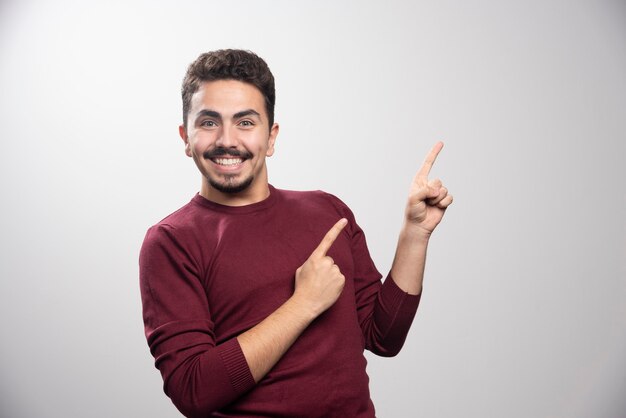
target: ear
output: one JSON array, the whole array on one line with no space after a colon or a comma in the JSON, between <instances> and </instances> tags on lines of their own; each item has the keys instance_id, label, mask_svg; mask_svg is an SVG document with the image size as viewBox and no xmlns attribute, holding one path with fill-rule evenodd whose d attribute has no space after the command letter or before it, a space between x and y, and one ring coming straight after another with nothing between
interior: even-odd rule
<instances>
[{"instance_id":1,"label":"ear","mask_svg":"<svg viewBox=\"0 0 626 418\"><path fill-rule=\"evenodd\" d=\"M268 140L268 148L266 154L267 157L271 157L274 153L274 147L277 136L279 132L279 125L276 123L274 123L270 131L270 134Z\"/></svg>"},{"instance_id":2,"label":"ear","mask_svg":"<svg viewBox=\"0 0 626 418\"><path fill-rule=\"evenodd\" d=\"M180 125L179 128L179 134L182 140L184 141L185 145L185 152L188 157L192 157L190 145L188 139L187 133L185 128L184 125Z\"/></svg>"}]
</instances>

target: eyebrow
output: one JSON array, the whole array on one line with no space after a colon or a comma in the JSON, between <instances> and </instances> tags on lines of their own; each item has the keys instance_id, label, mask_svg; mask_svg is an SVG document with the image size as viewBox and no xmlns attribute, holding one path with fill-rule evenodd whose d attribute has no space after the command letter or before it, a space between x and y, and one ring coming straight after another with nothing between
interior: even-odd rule
<instances>
[{"instance_id":1,"label":"eyebrow","mask_svg":"<svg viewBox=\"0 0 626 418\"><path fill-rule=\"evenodd\" d=\"M237 119L248 116L255 116L260 117L260 114L256 111L253 109L248 109L236 113L232 116L236 119Z\"/></svg>"},{"instance_id":2,"label":"eyebrow","mask_svg":"<svg viewBox=\"0 0 626 418\"><path fill-rule=\"evenodd\" d=\"M221 121L223 116L218 112L210 109L203 109L196 114L196 119L203 116L210 117L217 119ZM234 114L232 118L237 119L248 116L255 116L260 117L260 113L252 109L245 109L247 110L240 111Z\"/></svg>"},{"instance_id":3,"label":"eyebrow","mask_svg":"<svg viewBox=\"0 0 626 418\"><path fill-rule=\"evenodd\" d=\"M196 118L198 118L204 116L215 118L219 120L223 119L222 118L220 113L216 111L208 109L203 109L196 114Z\"/></svg>"}]
</instances>

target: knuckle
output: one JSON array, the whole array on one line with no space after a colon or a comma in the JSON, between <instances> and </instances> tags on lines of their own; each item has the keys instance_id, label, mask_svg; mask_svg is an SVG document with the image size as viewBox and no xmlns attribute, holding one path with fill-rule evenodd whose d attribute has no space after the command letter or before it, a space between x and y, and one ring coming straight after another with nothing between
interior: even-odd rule
<instances>
[{"instance_id":1,"label":"knuckle","mask_svg":"<svg viewBox=\"0 0 626 418\"><path fill-rule=\"evenodd\" d=\"M341 276L340 274L338 282L340 288L341 288L342 290L345 285L345 278L342 274Z\"/></svg>"}]
</instances>

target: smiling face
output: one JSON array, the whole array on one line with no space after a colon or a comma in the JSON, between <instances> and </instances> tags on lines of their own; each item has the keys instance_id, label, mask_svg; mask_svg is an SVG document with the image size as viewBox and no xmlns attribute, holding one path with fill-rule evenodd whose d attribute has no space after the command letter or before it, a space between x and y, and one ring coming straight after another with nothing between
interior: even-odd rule
<instances>
[{"instance_id":1,"label":"smiling face","mask_svg":"<svg viewBox=\"0 0 626 418\"><path fill-rule=\"evenodd\" d=\"M279 128L276 123L269 128L264 99L260 91L251 84L233 80L218 80L203 83L191 99L191 105L187 121L187 129L182 124L178 129L184 142L186 154L193 158L203 177L200 195L212 201L232 206L239 206L258 202L269 196L269 190L265 157L271 156L274 151L274 144Z\"/></svg>"}]
</instances>

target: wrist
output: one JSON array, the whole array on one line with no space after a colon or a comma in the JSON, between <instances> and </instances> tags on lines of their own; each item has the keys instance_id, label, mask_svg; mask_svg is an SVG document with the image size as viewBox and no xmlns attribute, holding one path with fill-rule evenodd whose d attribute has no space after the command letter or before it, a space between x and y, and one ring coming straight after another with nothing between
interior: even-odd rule
<instances>
[{"instance_id":1,"label":"wrist","mask_svg":"<svg viewBox=\"0 0 626 418\"><path fill-rule=\"evenodd\" d=\"M420 226L413 223L406 221L402 227L399 235L401 240L405 240L412 243L421 244L427 245L432 234L432 231L429 231Z\"/></svg>"},{"instance_id":2,"label":"wrist","mask_svg":"<svg viewBox=\"0 0 626 418\"><path fill-rule=\"evenodd\" d=\"M307 325L315 319L320 313L311 303L307 303L306 299L302 297L296 292L285 302L283 306L292 316L296 318L301 322Z\"/></svg>"}]
</instances>

